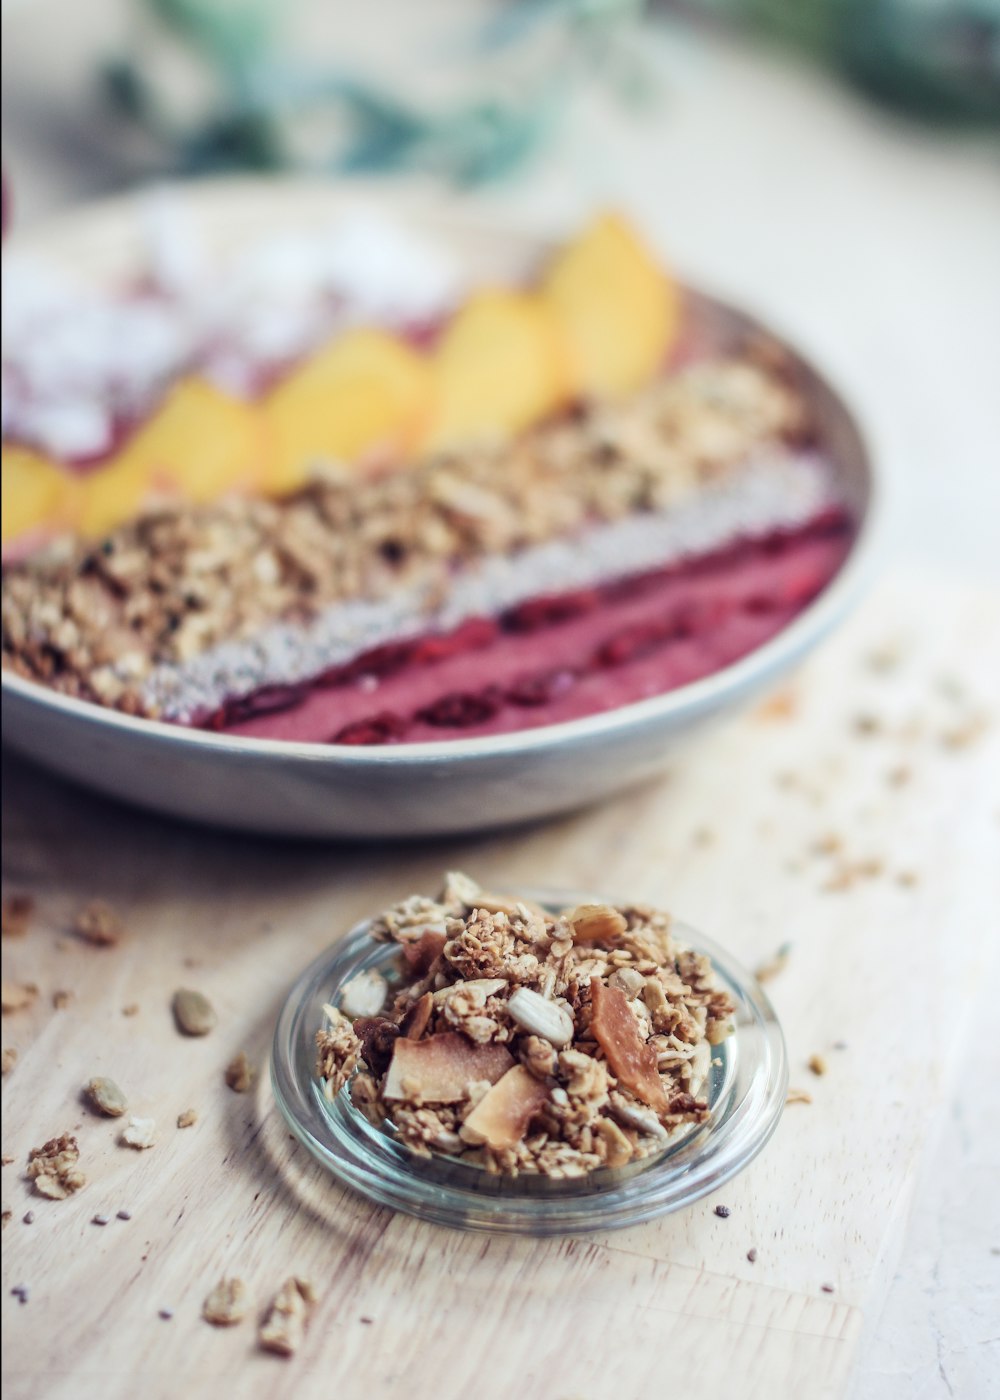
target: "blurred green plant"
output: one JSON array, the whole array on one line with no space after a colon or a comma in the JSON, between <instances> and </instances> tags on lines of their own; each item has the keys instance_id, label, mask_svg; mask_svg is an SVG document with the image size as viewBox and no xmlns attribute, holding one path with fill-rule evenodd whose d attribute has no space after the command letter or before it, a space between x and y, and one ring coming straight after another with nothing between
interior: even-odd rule
<instances>
[{"instance_id":1,"label":"blurred green plant","mask_svg":"<svg viewBox=\"0 0 1000 1400\"><path fill-rule=\"evenodd\" d=\"M171 167L188 174L235 168L262 170L299 166L346 171L429 170L464 184L496 179L524 162L548 135L580 71L599 71L625 99L640 99L647 90L640 58L628 42L646 0L512 0L487 13L461 46L467 61L511 54L543 39L558 49L559 61L508 81L504 87L432 110L377 80L334 68L318 68L286 56L285 6L272 0L133 0L143 27L130 52L107 64L102 76L105 91L119 113L151 135ZM193 117L186 101L171 100L157 76L158 58L165 39L207 80L207 99ZM297 134L303 126L312 126L314 138L307 152ZM317 149L315 127L325 125L329 134Z\"/></svg>"},{"instance_id":2,"label":"blurred green plant","mask_svg":"<svg viewBox=\"0 0 1000 1400\"><path fill-rule=\"evenodd\" d=\"M943 122L1000 123L1000 0L686 0L670 8L691 14L713 14L806 51L817 60L842 72L869 94L913 116Z\"/></svg>"}]
</instances>

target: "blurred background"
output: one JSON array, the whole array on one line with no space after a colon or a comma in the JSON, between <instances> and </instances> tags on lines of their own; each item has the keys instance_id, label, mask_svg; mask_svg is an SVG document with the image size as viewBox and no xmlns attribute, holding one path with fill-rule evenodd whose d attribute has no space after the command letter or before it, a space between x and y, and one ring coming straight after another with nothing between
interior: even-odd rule
<instances>
[{"instance_id":1,"label":"blurred background","mask_svg":"<svg viewBox=\"0 0 1000 1400\"><path fill-rule=\"evenodd\" d=\"M318 0L10 0L3 7L4 164L11 222L16 229L72 203L168 176L302 169L340 180L375 180L473 206L488 218L564 233L598 203L625 206L683 275L762 312L811 351L853 399L890 474L892 544L911 561L1000 576L1000 0L699 0L685 5L624 0L380 0L354 5Z\"/></svg>"}]
</instances>

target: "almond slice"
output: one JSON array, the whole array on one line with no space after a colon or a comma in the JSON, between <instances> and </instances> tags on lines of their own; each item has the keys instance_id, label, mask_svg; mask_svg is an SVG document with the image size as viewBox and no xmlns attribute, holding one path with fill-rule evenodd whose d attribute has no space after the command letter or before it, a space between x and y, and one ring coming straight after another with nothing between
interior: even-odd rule
<instances>
[{"instance_id":1,"label":"almond slice","mask_svg":"<svg viewBox=\"0 0 1000 1400\"><path fill-rule=\"evenodd\" d=\"M620 989L606 985L595 977L591 979L592 1014L591 1031L603 1050L612 1071L622 1086L659 1113L667 1113L669 1104L657 1070L655 1050L643 1041L636 1019L629 1007L627 998Z\"/></svg>"},{"instance_id":2,"label":"almond slice","mask_svg":"<svg viewBox=\"0 0 1000 1400\"><path fill-rule=\"evenodd\" d=\"M536 1116L549 1100L549 1090L523 1066L516 1065L504 1074L484 1096L462 1125L462 1138L471 1143L484 1143L493 1150L500 1151L513 1148L522 1140L531 1120Z\"/></svg>"},{"instance_id":3,"label":"almond slice","mask_svg":"<svg viewBox=\"0 0 1000 1400\"><path fill-rule=\"evenodd\" d=\"M384 1099L443 1104L459 1102L466 1098L469 1084L485 1080L493 1084L512 1066L513 1059L506 1047L496 1044L474 1045L458 1032L444 1032L419 1041L402 1038L396 1040L383 1091Z\"/></svg>"},{"instance_id":4,"label":"almond slice","mask_svg":"<svg viewBox=\"0 0 1000 1400\"><path fill-rule=\"evenodd\" d=\"M615 942L627 928L627 922L621 913L611 906L598 904L583 904L566 913L564 917L573 930L573 938L575 943L594 943L609 944Z\"/></svg>"}]
</instances>

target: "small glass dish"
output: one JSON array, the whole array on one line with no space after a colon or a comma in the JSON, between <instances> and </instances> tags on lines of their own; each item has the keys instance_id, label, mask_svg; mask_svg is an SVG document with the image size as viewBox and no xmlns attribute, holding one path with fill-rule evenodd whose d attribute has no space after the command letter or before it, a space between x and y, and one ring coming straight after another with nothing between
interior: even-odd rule
<instances>
[{"instance_id":1,"label":"small glass dish","mask_svg":"<svg viewBox=\"0 0 1000 1400\"><path fill-rule=\"evenodd\" d=\"M353 1106L347 1088L331 1102L325 1096L315 1072L315 1034L325 1023L323 1003L338 1004L344 986L359 973L376 969L391 983L398 980L398 944L371 940L366 919L314 961L292 987L277 1021L271 1063L272 1084L278 1107L298 1140L337 1178L371 1200L440 1225L491 1232L548 1235L624 1227L687 1206L732 1178L762 1150L776 1127L785 1102L788 1073L784 1039L775 1014L758 981L717 944L677 921L672 928L678 943L710 956L716 975L735 1003L734 1032L714 1050L711 1072L701 1091L710 1105L710 1120L672 1135L661 1152L621 1168L599 1170L582 1177L556 1180L530 1173L513 1178L489 1174L480 1167L440 1154L420 1158L398 1141L390 1123L376 1128ZM563 909L595 897L577 892L530 891L530 896L548 909Z\"/></svg>"}]
</instances>

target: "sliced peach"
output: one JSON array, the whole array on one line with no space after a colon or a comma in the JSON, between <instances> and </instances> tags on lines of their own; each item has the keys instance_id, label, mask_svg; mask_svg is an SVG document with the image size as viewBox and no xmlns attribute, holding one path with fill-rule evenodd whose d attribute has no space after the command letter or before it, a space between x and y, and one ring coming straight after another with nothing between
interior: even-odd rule
<instances>
[{"instance_id":1,"label":"sliced peach","mask_svg":"<svg viewBox=\"0 0 1000 1400\"><path fill-rule=\"evenodd\" d=\"M79 482L72 474L51 459L28 447L4 443L2 455L2 538L5 543L23 536L44 534L71 527L79 508Z\"/></svg>"},{"instance_id":2,"label":"sliced peach","mask_svg":"<svg viewBox=\"0 0 1000 1400\"><path fill-rule=\"evenodd\" d=\"M515 434L564 402L569 390L569 363L560 328L548 304L537 296L515 291L487 290L470 297L450 321L432 358L437 393L433 416L421 445L431 451L488 436Z\"/></svg>"},{"instance_id":3,"label":"sliced peach","mask_svg":"<svg viewBox=\"0 0 1000 1400\"><path fill-rule=\"evenodd\" d=\"M263 470L264 434L257 409L227 394L202 379L192 377L176 382L159 408L143 423L114 456L84 479L81 527L85 534L99 535L137 514L149 499L174 494L202 503L232 490L257 485Z\"/></svg>"},{"instance_id":4,"label":"sliced peach","mask_svg":"<svg viewBox=\"0 0 1000 1400\"><path fill-rule=\"evenodd\" d=\"M678 336L680 320L680 292L623 217L608 212L595 219L588 228L555 257L542 281L541 292L563 331L570 350L574 387L578 393L597 396L616 396L636 390L653 377Z\"/></svg>"},{"instance_id":5,"label":"sliced peach","mask_svg":"<svg viewBox=\"0 0 1000 1400\"><path fill-rule=\"evenodd\" d=\"M665 1113L669 1106L664 1088L658 1073L655 1049L643 1040L636 1019L622 990L606 985L594 976L591 980L592 1011L591 1026L592 1033L604 1052L609 1066L621 1085L658 1113Z\"/></svg>"},{"instance_id":6,"label":"sliced peach","mask_svg":"<svg viewBox=\"0 0 1000 1400\"><path fill-rule=\"evenodd\" d=\"M264 486L277 494L301 486L312 466L323 461L351 463L377 450L393 456L404 455L418 436L429 410L432 382L427 360L395 335L382 330L361 328L350 331L304 362L270 392L264 402L264 413L271 432L271 458Z\"/></svg>"},{"instance_id":7,"label":"sliced peach","mask_svg":"<svg viewBox=\"0 0 1000 1400\"><path fill-rule=\"evenodd\" d=\"M485 1080L494 1083L512 1066L513 1060L505 1046L493 1043L475 1045L459 1032L444 1032L419 1041L400 1037L396 1040L383 1091L385 1100L406 1099L421 1102L445 1104L459 1102L467 1097L469 1084Z\"/></svg>"},{"instance_id":8,"label":"sliced peach","mask_svg":"<svg viewBox=\"0 0 1000 1400\"><path fill-rule=\"evenodd\" d=\"M522 1140L532 1119L538 1114L549 1100L549 1092L546 1086L521 1065L515 1065L492 1086L465 1120L462 1132L463 1138L472 1143L484 1143L492 1149L501 1151L513 1148Z\"/></svg>"}]
</instances>

